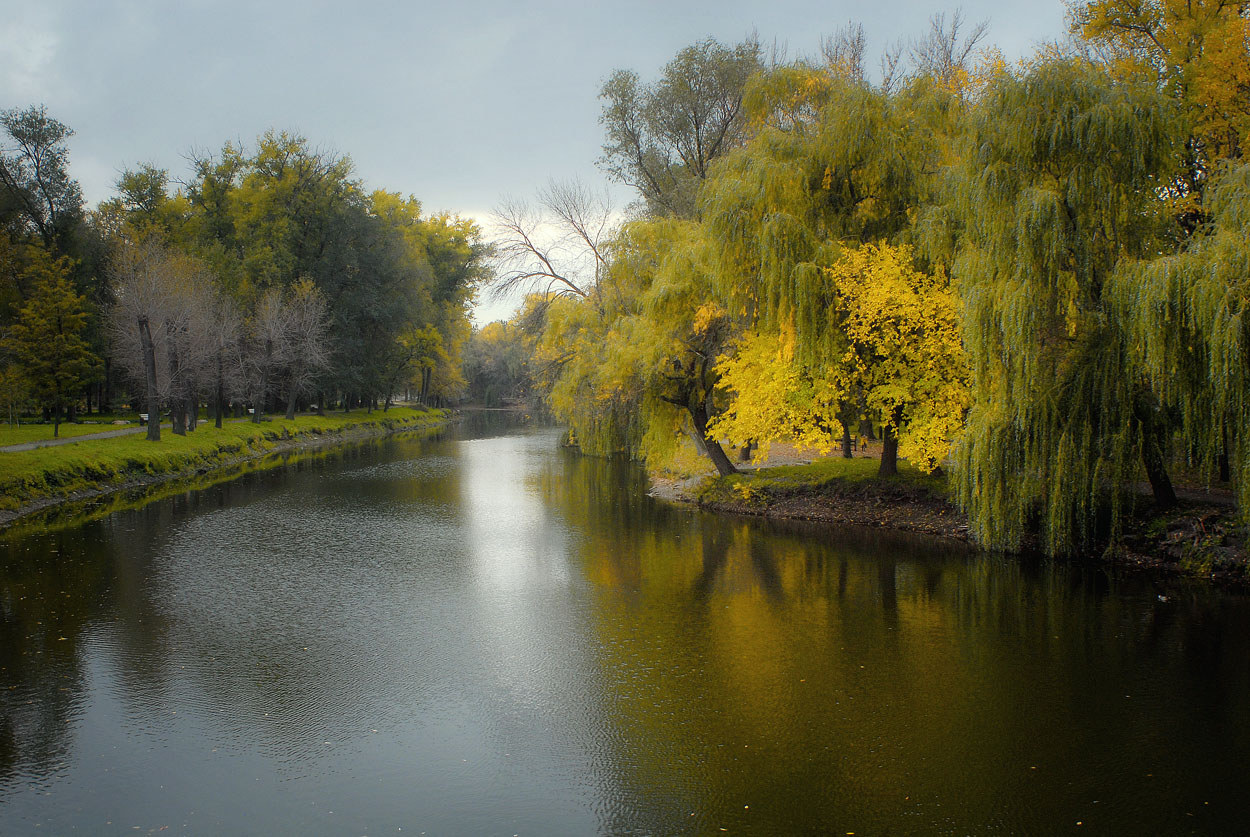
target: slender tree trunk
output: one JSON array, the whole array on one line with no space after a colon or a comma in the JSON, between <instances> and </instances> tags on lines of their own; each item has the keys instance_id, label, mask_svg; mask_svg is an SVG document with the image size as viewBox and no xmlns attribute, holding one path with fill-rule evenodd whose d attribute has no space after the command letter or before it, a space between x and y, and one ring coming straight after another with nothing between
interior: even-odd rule
<instances>
[{"instance_id":1,"label":"slender tree trunk","mask_svg":"<svg viewBox=\"0 0 1250 837\"><path fill-rule=\"evenodd\" d=\"M849 423L842 421L843 433L841 443L842 453L842 457L848 459L853 458L853 442Z\"/></svg>"},{"instance_id":2,"label":"slender tree trunk","mask_svg":"<svg viewBox=\"0 0 1250 837\"><path fill-rule=\"evenodd\" d=\"M198 422L199 401L195 380L188 378L185 391L184 404L186 408L187 424L187 428L188 432L192 432L196 429Z\"/></svg>"},{"instance_id":3,"label":"slender tree trunk","mask_svg":"<svg viewBox=\"0 0 1250 837\"><path fill-rule=\"evenodd\" d=\"M1135 413L1141 424L1142 440L1142 460L1152 491L1157 509L1166 509L1175 506L1178 501L1174 488L1167 473L1164 455L1166 424L1156 418L1159 408L1157 402L1152 394L1143 391L1138 393L1134 403Z\"/></svg>"},{"instance_id":4,"label":"slender tree trunk","mask_svg":"<svg viewBox=\"0 0 1250 837\"><path fill-rule=\"evenodd\" d=\"M1161 448L1156 439L1143 439L1143 462L1152 491L1157 509L1164 509L1171 508L1177 504L1178 499L1166 468Z\"/></svg>"},{"instance_id":5,"label":"slender tree trunk","mask_svg":"<svg viewBox=\"0 0 1250 837\"><path fill-rule=\"evenodd\" d=\"M265 357L261 371L258 396L254 400L252 423L260 423L263 417L268 392L268 374L273 352L273 341L266 339L265 344Z\"/></svg>"},{"instance_id":6,"label":"slender tree trunk","mask_svg":"<svg viewBox=\"0 0 1250 837\"><path fill-rule=\"evenodd\" d=\"M1231 480L1230 461L1227 438L1227 428L1222 426L1222 451L1217 460L1219 472L1219 480L1226 483Z\"/></svg>"},{"instance_id":7,"label":"slender tree trunk","mask_svg":"<svg viewBox=\"0 0 1250 837\"><path fill-rule=\"evenodd\" d=\"M217 353L216 362L216 404L214 424L217 429L222 428L223 422L223 413L226 407L224 389L224 379L223 360L220 348Z\"/></svg>"},{"instance_id":8,"label":"slender tree trunk","mask_svg":"<svg viewBox=\"0 0 1250 837\"><path fill-rule=\"evenodd\" d=\"M739 462L745 463L750 461L753 455L756 445L755 440L748 440L744 446L740 449L738 458Z\"/></svg>"},{"instance_id":9,"label":"slender tree trunk","mask_svg":"<svg viewBox=\"0 0 1250 837\"><path fill-rule=\"evenodd\" d=\"M696 430L703 440L709 456L720 475L724 476L737 473L737 469L729 459L720 445L718 441L708 436L707 429L708 418L706 405L701 402L688 408L690 414Z\"/></svg>"},{"instance_id":10,"label":"slender tree trunk","mask_svg":"<svg viewBox=\"0 0 1250 837\"><path fill-rule=\"evenodd\" d=\"M285 417L288 420L294 420L297 404L298 388L295 383L294 376L289 388Z\"/></svg>"},{"instance_id":11,"label":"slender tree trunk","mask_svg":"<svg viewBox=\"0 0 1250 837\"><path fill-rule=\"evenodd\" d=\"M185 435L186 431L185 420L185 398L178 383L178 358L173 324L166 321L166 334L170 390L171 421L172 431L175 435Z\"/></svg>"},{"instance_id":12,"label":"slender tree trunk","mask_svg":"<svg viewBox=\"0 0 1250 837\"><path fill-rule=\"evenodd\" d=\"M109 412L111 408L111 357L104 357L104 375L101 396L99 403L99 411L103 413Z\"/></svg>"},{"instance_id":13,"label":"slender tree trunk","mask_svg":"<svg viewBox=\"0 0 1250 837\"><path fill-rule=\"evenodd\" d=\"M894 476L898 473L897 457L898 447L898 439L894 429L897 425L901 418L897 409L891 417L891 421L887 421L882 427L882 453L878 473L878 477Z\"/></svg>"},{"instance_id":14,"label":"slender tree trunk","mask_svg":"<svg viewBox=\"0 0 1250 837\"><path fill-rule=\"evenodd\" d=\"M56 395L57 403L54 403L52 407L52 416L54 427L54 438L59 438L59 429L61 408L59 403L60 397L58 392Z\"/></svg>"},{"instance_id":15,"label":"slender tree trunk","mask_svg":"<svg viewBox=\"0 0 1250 837\"><path fill-rule=\"evenodd\" d=\"M318 392L318 400L316 410L317 416L324 416L325 402L325 392Z\"/></svg>"},{"instance_id":16,"label":"slender tree trunk","mask_svg":"<svg viewBox=\"0 0 1250 837\"><path fill-rule=\"evenodd\" d=\"M147 440L152 441L160 441L160 422L159 409L160 401L157 389L156 366L153 341L151 335L148 317L139 317L138 325L145 366L147 411L148 415Z\"/></svg>"}]
</instances>

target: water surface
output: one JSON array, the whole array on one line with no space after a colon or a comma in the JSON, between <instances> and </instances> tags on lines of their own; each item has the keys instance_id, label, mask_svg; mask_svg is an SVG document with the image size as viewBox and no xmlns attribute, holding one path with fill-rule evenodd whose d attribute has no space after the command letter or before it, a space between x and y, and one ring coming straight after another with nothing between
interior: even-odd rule
<instances>
[{"instance_id":1,"label":"water surface","mask_svg":"<svg viewBox=\"0 0 1250 837\"><path fill-rule=\"evenodd\" d=\"M1241 833L1250 769L1250 602L1201 588L1167 587L1084 569L993 558L930 539L708 516L653 502L637 469L564 452L554 430L467 428L427 438L401 438L342 450L84 524L0 538L0 834L157 832L271 834L1060 833Z\"/></svg>"}]
</instances>

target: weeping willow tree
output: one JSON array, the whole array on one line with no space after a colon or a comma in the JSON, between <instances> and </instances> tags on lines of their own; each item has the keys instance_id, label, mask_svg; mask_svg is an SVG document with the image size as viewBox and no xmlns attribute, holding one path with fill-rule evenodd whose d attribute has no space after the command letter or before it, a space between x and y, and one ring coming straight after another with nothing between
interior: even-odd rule
<instances>
[{"instance_id":1,"label":"weeping willow tree","mask_svg":"<svg viewBox=\"0 0 1250 837\"><path fill-rule=\"evenodd\" d=\"M1143 464L1157 495L1164 499L1170 491L1161 448L1166 441L1165 420L1106 297L1105 286L1119 260L1168 248L1169 216L1158 197L1176 166L1177 120L1155 88L1113 83L1104 71L1081 61L1043 62L1021 76L1002 74L975 107L960 199L956 208L964 232L954 271L963 310L964 341L972 362L972 406L956 460L956 493L980 542L994 548L1016 548L1027 529L1038 527L1047 553L1072 553L1095 543L1101 518L1115 533L1121 513L1121 492Z\"/></svg>"},{"instance_id":2,"label":"weeping willow tree","mask_svg":"<svg viewBox=\"0 0 1250 837\"><path fill-rule=\"evenodd\" d=\"M535 365L549 392L548 400L555 415L569 424L573 439L584 452L599 455L622 453L647 460L653 467L662 467L675 453L681 441L689 438L723 475L736 470L708 427L719 411L717 396L719 373L715 363L734 324L724 307L712 299L708 248L699 223L669 218L641 220L624 225L605 249L605 269L593 292L585 298L561 298L551 302Z\"/></svg>"},{"instance_id":3,"label":"weeping willow tree","mask_svg":"<svg viewBox=\"0 0 1250 837\"><path fill-rule=\"evenodd\" d=\"M1149 377L1154 395L1179 415L1189 452L1203 469L1235 484L1239 512L1244 520L1250 507L1250 314L1250 164L1229 169L1208 192L1205 211L1214 221L1210 231L1196 236L1182 254L1123 264L1109 280L1107 294L1126 327L1128 338Z\"/></svg>"},{"instance_id":4,"label":"weeping willow tree","mask_svg":"<svg viewBox=\"0 0 1250 837\"><path fill-rule=\"evenodd\" d=\"M752 324L751 333L724 364L737 399L721 428L732 436L776 432L824 447L827 433L841 435L845 454L850 455L851 427L867 415L881 422L886 441L880 472L894 472L898 437L907 435L924 387L910 385L938 366L945 374L961 364L948 353L929 369L896 363L907 339L913 346L930 339L949 318L904 323L926 306L902 304L919 296L935 302L946 291L945 273L893 246L906 241L941 154L934 115L943 109L925 107L938 92L920 80L902 94L892 96L862 81L799 65L783 67L755 79L745 98L757 134L749 145L724 159L703 190L704 219L720 246L714 282L731 309ZM786 369L768 377L762 370L770 353ZM955 416L944 427L958 426L961 398L943 400ZM880 295L885 277L898 296L891 302ZM920 461L935 467L932 444Z\"/></svg>"}]
</instances>

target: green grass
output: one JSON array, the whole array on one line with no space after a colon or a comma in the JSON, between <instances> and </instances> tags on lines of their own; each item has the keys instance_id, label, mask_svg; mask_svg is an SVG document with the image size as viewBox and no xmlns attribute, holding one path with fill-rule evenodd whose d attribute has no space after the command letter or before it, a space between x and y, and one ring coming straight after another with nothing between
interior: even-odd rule
<instances>
[{"instance_id":1,"label":"green grass","mask_svg":"<svg viewBox=\"0 0 1250 837\"><path fill-rule=\"evenodd\" d=\"M940 474L925 474L903 460L898 463L899 474L884 478L877 477L879 462L876 458L853 458L829 457L806 464L771 467L705 480L699 488L699 499L705 502L731 502L763 503L768 498L823 490L891 487L927 491L937 496L945 496L947 480Z\"/></svg>"},{"instance_id":2,"label":"green grass","mask_svg":"<svg viewBox=\"0 0 1250 837\"><path fill-rule=\"evenodd\" d=\"M164 428L160 442L149 442L144 435L91 440L22 452L0 452L0 509L18 509L41 498L65 496L82 489L120 484L149 475L176 474L210 468L239 455L260 455L286 440L309 434L337 433L367 425L377 425L393 429L425 427L443 421L446 411L394 408L384 412L300 416L291 422L279 417L257 424L249 422L228 423L218 431L210 423L185 436L176 436Z\"/></svg>"}]
</instances>

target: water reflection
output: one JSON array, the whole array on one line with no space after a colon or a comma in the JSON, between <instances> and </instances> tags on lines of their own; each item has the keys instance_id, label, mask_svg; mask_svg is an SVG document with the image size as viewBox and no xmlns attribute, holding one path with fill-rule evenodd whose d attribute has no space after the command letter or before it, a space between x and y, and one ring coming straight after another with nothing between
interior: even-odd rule
<instances>
[{"instance_id":1,"label":"water reflection","mask_svg":"<svg viewBox=\"0 0 1250 837\"><path fill-rule=\"evenodd\" d=\"M1250 751L1250 611L1245 600L1193 588L1158 589L1093 571L977 556L954 544L882 533L712 517L653 503L630 464L582 458L556 447L556 433L469 427L450 434L365 446L43 534L9 534L0 546L0 832L132 830L335 833L390 831L552 833L1051 832L1080 822L1106 833L1236 830Z\"/></svg>"}]
</instances>

